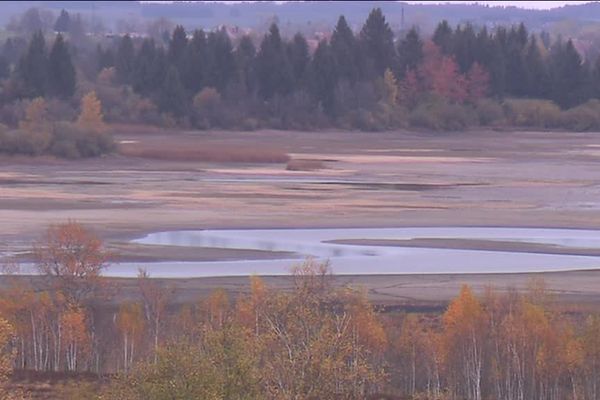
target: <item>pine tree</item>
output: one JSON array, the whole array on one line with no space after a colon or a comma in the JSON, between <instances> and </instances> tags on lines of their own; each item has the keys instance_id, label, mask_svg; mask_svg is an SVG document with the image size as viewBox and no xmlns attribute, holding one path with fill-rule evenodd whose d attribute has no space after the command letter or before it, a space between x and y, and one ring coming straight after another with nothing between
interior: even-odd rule
<instances>
[{"instance_id":1,"label":"pine tree","mask_svg":"<svg viewBox=\"0 0 600 400\"><path fill-rule=\"evenodd\" d=\"M44 37L41 31L37 31L33 36L28 47L27 51L21 59L18 66L18 75L23 84L24 96L32 98L37 97L43 97L46 92L48 80L48 59Z\"/></svg>"},{"instance_id":2,"label":"pine tree","mask_svg":"<svg viewBox=\"0 0 600 400\"><path fill-rule=\"evenodd\" d=\"M174 66L170 66L166 74L160 93L159 92L158 104L161 111L171 113L175 116L179 117L185 114L187 106L187 100L185 90L180 80L178 71Z\"/></svg>"},{"instance_id":3,"label":"pine tree","mask_svg":"<svg viewBox=\"0 0 600 400\"><path fill-rule=\"evenodd\" d=\"M256 69L255 64L256 50L251 38L245 34L241 39L235 51L235 57L237 66L239 82L244 86L247 93L254 93L256 86Z\"/></svg>"},{"instance_id":4,"label":"pine tree","mask_svg":"<svg viewBox=\"0 0 600 400\"><path fill-rule=\"evenodd\" d=\"M459 67L461 73L467 73L477 58L475 53L477 45L477 38L474 30L471 24L467 24L463 27L457 27L454 34L452 52Z\"/></svg>"},{"instance_id":5,"label":"pine tree","mask_svg":"<svg viewBox=\"0 0 600 400\"><path fill-rule=\"evenodd\" d=\"M96 50L96 58L97 70L98 72L105 68L113 67L115 64L115 59L113 51L110 47L104 50L100 44L98 44Z\"/></svg>"},{"instance_id":6,"label":"pine tree","mask_svg":"<svg viewBox=\"0 0 600 400\"><path fill-rule=\"evenodd\" d=\"M310 59L307 41L301 33L297 33L288 45L288 58L289 58L293 74L296 89L297 89L303 86L306 76L307 69Z\"/></svg>"},{"instance_id":7,"label":"pine tree","mask_svg":"<svg viewBox=\"0 0 600 400\"><path fill-rule=\"evenodd\" d=\"M335 61L329 44L325 41L321 41L318 46L313 56L312 69L313 93L320 105L327 114L332 115L334 111L334 94L336 79L336 70Z\"/></svg>"},{"instance_id":8,"label":"pine tree","mask_svg":"<svg viewBox=\"0 0 600 400\"><path fill-rule=\"evenodd\" d=\"M10 74L10 66L8 61L7 58L2 55L0 55L0 80L7 78Z\"/></svg>"},{"instance_id":9,"label":"pine tree","mask_svg":"<svg viewBox=\"0 0 600 400\"><path fill-rule=\"evenodd\" d=\"M185 29L180 24L174 29L168 48L168 55L170 62L178 68L178 72L181 74L183 67L183 61L185 50L187 46L187 38Z\"/></svg>"},{"instance_id":10,"label":"pine tree","mask_svg":"<svg viewBox=\"0 0 600 400\"><path fill-rule=\"evenodd\" d=\"M420 38L417 30L414 26L408 32L405 38L400 41L398 47L398 75L402 78L404 78L408 70L416 70L423 58L423 43Z\"/></svg>"},{"instance_id":11,"label":"pine tree","mask_svg":"<svg viewBox=\"0 0 600 400\"><path fill-rule=\"evenodd\" d=\"M208 51L213 62L210 64L212 68L208 72L209 81L204 83L208 86L217 88L222 94L235 76L236 68L235 60L233 54L233 48L228 35L224 28L218 31L210 33L207 41Z\"/></svg>"},{"instance_id":12,"label":"pine tree","mask_svg":"<svg viewBox=\"0 0 600 400\"><path fill-rule=\"evenodd\" d=\"M447 55L452 53L453 47L453 30L445 19L439 23L434 32L432 39L433 42L441 49L442 53Z\"/></svg>"},{"instance_id":13,"label":"pine tree","mask_svg":"<svg viewBox=\"0 0 600 400\"><path fill-rule=\"evenodd\" d=\"M547 68L541 55L536 37L532 35L528 44L524 58L527 75L526 95L529 97L541 98L545 96L546 92Z\"/></svg>"},{"instance_id":14,"label":"pine tree","mask_svg":"<svg viewBox=\"0 0 600 400\"><path fill-rule=\"evenodd\" d=\"M373 79L383 76L385 70L389 68L396 71L396 56L393 33L387 22L380 8L375 8L370 13L360 33L360 38L362 49L367 60L366 75L368 79Z\"/></svg>"},{"instance_id":15,"label":"pine tree","mask_svg":"<svg viewBox=\"0 0 600 400\"><path fill-rule=\"evenodd\" d=\"M207 76L209 63L206 36L203 30L195 30L192 38L187 44L183 58L184 58L181 77L182 81L185 85L192 93L196 93L204 86L204 82Z\"/></svg>"},{"instance_id":16,"label":"pine tree","mask_svg":"<svg viewBox=\"0 0 600 400\"><path fill-rule=\"evenodd\" d=\"M95 92L91 91L82 98L81 103L81 111L77 121L78 124L88 129L99 131L103 130L105 126L104 123L102 111L102 106L100 101L97 97Z\"/></svg>"},{"instance_id":17,"label":"pine tree","mask_svg":"<svg viewBox=\"0 0 600 400\"><path fill-rule=\"evenodd\" d=\"M138 53L135 58L132 82L132 87L136 92L147 95L156 87L156 82L154 81L153 70L153 65L156 55L156 47L153 39L145 39Z\"/></svg>"},{"instance_id":18,"label":"pine tree","mask_svg":"<svg viewBox=\"0 0 600 400\"><path fill-rule=\"evenodd\" d=\"M69 98L74 94L76 82L76 73L71 58L70 54L61 34L58 34L49 55L48 71L51 78L48 82L48 95L64 98Z\"/></svg>"},{"instance_id":19,"label":"pine tree","mask_svg":"<svg viewBox=\"0 0 600 400\"><path fill-rule=\"evenodd\" d=\"M336 79L346 81L352 85L357 82L360 76L361 61L359 55L359 47L353 32L348 25L344 16L340 16L331 38L330 44L332 53L336 66Z\"/></svg>"},{"instance_id":20,"label":"pine tree","mask_svg":"<svg viewBox=\"0 0 600 400\"><path fill-rule=\"evenodd\" d=\"M579 104L587 99L585 86L586 80L586 72L583 67L581 58L570 39L566 44L557 43L551 55L551 72L552 84L551 99L563 108L568 108Z\"/></svg>"},{"instance_id":21,"label":"pine tree","mask_svg":"<svg viewBox=\"0 0 600 400\"><path fill-rule=\"evenodd\" d=\"M115 65L117 77L122 84L130 84L133 76L134 65L135 57L133 43L130 35L126 35L120 40L116 55Z\"/></svg>"},{"instance_id":22,"label":"pine tree","mask_svg":"<svg viewBox=\"0 0 600 400\"><path fill-rule=\"evenodd\" d=\"M71 22L69 13L66 10L62 9L61 12L54 25L54 31L58 32L63 33L69 32L70 28L70 24Z\"/></svg>"},{"instance_id":23,"label":"pine tree","mask_svg":"<svg viewBox=\"0 0 600 400\"><path fill-rule=\"evenodd\" d=\"M279 30L276 24L272 24L268 32L263 39L258 53L256 62L257 66L257 74L259 89L259 95L264 99L269 99L278 94L283 95L287 94L292 90L293 84L293 73L286 53L284 44L280 36Z\"/></svg>"}]
</instances>

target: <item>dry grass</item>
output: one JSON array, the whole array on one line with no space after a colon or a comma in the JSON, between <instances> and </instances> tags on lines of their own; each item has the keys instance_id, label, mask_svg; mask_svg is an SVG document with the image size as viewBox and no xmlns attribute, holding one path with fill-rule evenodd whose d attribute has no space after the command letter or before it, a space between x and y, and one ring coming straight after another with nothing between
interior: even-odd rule
<instances>
[{"instance_id":1,"label":"dry grass","mask_svg":"<svg viewBox=\"0 0 600 400\"><path fill-rule=\"evenodd\" d=\"M292 159L287 162L286 169L290 171L312 171L322 169L325 167L323 162L319 160L309 159Z\"/></svg>"},{"instance_id":2,"label":"dry grass","mask_svg":"<svg viewBox=\"0 0 600 400\"><path fill-rule=\"evenodd\" d=\"M235 147L219 144L193 143L178 143L172 144L166 143L138 142L136 143L123 143L119 144L118 152L122 155L126 156L169 161L190 161L213 162L252 163L285 163L289 161L289 156L282 150L270 148L245 146L243 147Z\"/></svg>"}]
</instances>

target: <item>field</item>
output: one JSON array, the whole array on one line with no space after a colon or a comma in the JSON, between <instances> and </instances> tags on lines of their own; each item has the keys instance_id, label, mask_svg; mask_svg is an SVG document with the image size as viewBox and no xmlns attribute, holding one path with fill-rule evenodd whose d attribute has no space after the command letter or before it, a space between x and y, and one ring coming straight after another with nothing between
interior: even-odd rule
<instances>
[{"instance_id":1,"label":"field","mask_svg":"<svg viewBox=\"0 0 600 400\"><path fill-rule=\"evenodd\" d=\"M74 219L94 228L122 260L146 262L161 260L209 260L266 259L279 256L268 252L236 251L216 248L184 251L167 247L152 249L127 243L129 239L154 231L181 229L258 228L454 226L553 227L597 229L600 225L599 201L600 177L597 167L600 156L600 136L595 133L503 131L474 131L447 133L413 132L312 132L270 131L238 132L208 131L175 131L137 126L116 126L116 138L120 145L119 154L82 161L66 161L49 158L28 159L7 157L0 159L0 219L2 223L0 242L3 251L27 251L48 224ZM530 276L518 275L459 275L340 277L338 281L366 287L374 301L388 304L442 302L455 295L462 281L480 290L490 283L502 287L523 287ZM600 271L544 274L549 287L568 301L600 303ZM212 278L208 279L175 280L170 283L182 289L185 297L203 294L209 287L222 286L234 291L245 289L247 278ZM284 278L272 278L273 284L285 286ZM442 247L453 246L451 242L436 244Z\"/></svg>"}]
</instances>

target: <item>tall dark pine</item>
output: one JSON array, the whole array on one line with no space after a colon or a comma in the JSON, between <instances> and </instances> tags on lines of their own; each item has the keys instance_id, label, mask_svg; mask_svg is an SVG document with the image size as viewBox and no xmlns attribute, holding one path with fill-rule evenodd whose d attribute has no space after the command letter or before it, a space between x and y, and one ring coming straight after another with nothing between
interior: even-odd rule
<instances>
[{"instance_id":1,"label":"tall dark pine","mask_svg":"<svg viewBox=\"0 0 600 400\"><path fill-rule=\"evenodd\" d=\"M332 115L334 112L334 95L336 80L336 69L335 60L332 53L331 48L326 41L321 41L318 46L313 56L311 68L312 86L314 95L325 113Z\"/></svg>"},{"instance_id":2,"label":"tall dark pine","mask_svg":"<svg viewBox=\"0 0 600 400\"><path fill-rule=\"evenodd\" d=\"M74 94L76 83L76 72L67 46L61 34L58 34L49 55L48 64L48 71L50 79L48 81L48 95L64 98L69 98Z\"/></svg>"},{"instance_id":3,"label":"tall dark pine","mask_svg":"<svg viewBox=\"0 0 600 400\"><path fill-rule=\"evenodd\" d=\"M398 74L400 78L404 77L407 71L412 70L416 70L417 67L421 62L423 58L423 43L416 28L412 27L407 33L405 37L399 42L398 49Z\"/></svg>"},{"instance_id":4,"label":"tall dark pine","mask_svg":"<svg viewBox=\"0 0 600 400\"><path fill-rule=\"evenodd\" d=\"M132 85L134 90L139 93L147 95L153 91L156 87L157 82L154 80L153 71L153 65L156 55L156 47L153 39L145 39L142 43L142 45L138 53L135 58L132 79Z\"/></svg>"},{"instance_id":5,"label":"tall dark pine","mask_svg":"<svg viewBox=\"0 0 600 400\"><path fill-rule=\"evenodd\" d=\"M180 80L178 71L174 66L170 66L165 77L162 87L159 93L158 102L161 111L171 113L178 118L186 113L187 97L183 86Z\"/></svg>"},{"instance_id":6,"label":"tall dark pine","mask_svg":"<svg viewBox=\"0 0 600 400\"><path fill-rule=\"evenodd\" d=\"M0 55L0 80L8 77L10 73L10 66L7 59L2 55Z\"/></svg>"},{"instance_id":7,"label":"tall dark pine","mask_svg":"<svg viewBox=\"0 0 600 400\"><path fill-rule=\"evenodd\" d=\"M45 42L42 32L38 31L33 36L26 52L21 59L17 68L17 73L23 85L23 96L32 98L45 95L48 81L48 60Z\"/></svg>"},{"instance_id":8,"label":"tall dark pine","mask_svg":"<svg viewBox=\"0 0 600 400\"><path fill-rule=\"evenodd\" d=\"M195 30L192 38L188 43L184 52L181 78L186 88L193 93L197 93L204 85L209 65L209 61L206 36L203 30Z\"/></svg>"},{"instance_id":9,"label":"tall dark pine","mask_svg":"<svg viewBox=\"0 0 600 400\"><path fill-rule=\"evenodd\" d=\"M393 38L393 33L387 22L380 8L375 8L370 13L360 33L360 38L362 49L366 58L367 64L366 76L370 79L383 76L384 71L388 68L395 70L396 56Z\"/></svg>"},{"instance_id":10,"label":"tall dark pine","mask_svg":"<svg viewBox=\"0 0 600 400\"><path fill-rule=\"evenodd\" d=\"M69 32L70 28L71 19L69 14L66 10L62 9L61 12L54 25L54 31L58 32L63 33Z\"/></svg>"},{"instance_id":11,"label":"tall dark pine","mask_svg":"<svg viewBox=\"0 0 600 400\"><path fill-rule=\"evenodd\" d=\"M110 47L105 50L98 43L96 51L96 63L98 72L105 68L113 67L115 64L115 59L113 51Z\"/></svg>"},{"instance_id":12,"label":"tall dark pine","mask_svg":"<svg viewBox=\"0 0 600 400\"><path fill-rule=\"evenodd\" d=\"M212 60L208 74L207 86L211 86L217 88L219 92L224 93L225 89L231 81L235 78L236 68L235 60L233 54L233 48L228 35L224 28L215 32L210 33L207 41L208 51Z\"/></svg>"},{"instance_id":13,"label":"tall dark pine","mask_svg":"<svg viewBox=\"0 0 600 400\"><path fill-rule=\"evenodd\" d=\"M442 20L437 26L432 37L432 41L438 46L444 54L451 54L453 45L453 31L449 24L446 20Z\"/></svg>"},{"instance_id":14,"label":"tall dark pine","mask_svg":"<svg viewBox=\"0 0 600 400\"><path fill-rule=\"evenodd\" d=\"M476 53L477 47L477 37L471 24L467 24L463 27L458 26L454 33L453 46L452 52L459 67L461 73L467 73L470 69L473 63L479 60Z\"/></svg>"},{"instance_id":15,"label":"tall dark pine","mask_svg":"<svg viewBox=\"0 0 600 400\"><path fill-rule=\"evenodd\" d=\"M526 96L531 97L540 98L546 96L547 72L546 67L541 55L536 37L532 35L525 51L525 65L527 74L526 79L527 79Z\"/></svg>"},{"instance_id":16,"label":"tall dark pine","mask_svg":"<svg viewBox=\"0 0 600 400\"><path fill-rule=\"evenodd\" d=\"M307 69L310 59L308 44L305 38L301 33L297 33L288 45L288 54L294 78L294 81L296 89L300 88L304 85L306 76Z\"/></svg>"},{"instance_id":17,"label":"tall dark pine","mask_svg":"<svg viewBox=\"0 0 600 400\"><path fill-rule=\"evenodd\" d=\"M585 95L587 88L584 87L586 80L585 71L583 67L581 58L570 39L566 44L558 43L552 53L551 68L552 88L551 97L557 104L563 108L567 108L572 107L586 100Z\"/></svg>"},{"instance_id":18,"label":"tall dark pine","mask_svg":"<svg viewBox=\"0 0 600 400\"><path fill-rule=\"evenodd\" d=\"M361 64L359 48L356 38L354 34L348 25L344 16L340 16L331 37L330 44L332 55L334 59L337 72L335 79L344 80L351 84L356 83L360 76L361 68Z\"/></svg>"},{"instance_id":19,"label":"tall dark pine","mask_svg":"<svg viewBox=\"0 0 600 400\"><path fill-rule=\"evenodd\" d=\"M187 47L187 38L185 30L182 25L178 25L174 30L171 39L169 43L168 51L168 55L170 62L177 67L181 74L183 67L183 59L186 47Z\"/></svg>"},{"instance_id":20,"label":"tall dark pine","mask_svg":"<svg viewBox=\"0 0 600 400\"><path fill-rule=\"evenodd\" d=\"M117 77L121 83L130 84L133 76L134 65L135 57L133 43L130 35L126 35L120 40L116 55L115 66Z\"/></svg>"},{"instance_id":21,"label":"tall dark pine","mask_svg":"<svg viewBox=\"0 0 600 400\"><path fill-rule=\"evenodd\" d=\"M250 36L244 35L241 39L236 49L234 54L236 62L238 74L238 80L246 92L246 93L253 94L256 88L256 67L255 65L256 49Z\"/></svg>"},{"instance_id":22,"label":"tall dark pine","mask_svg":"<svg viewBox=\"0 0 600 400\"><path fill-rule=\"evenodd\" d=\"M287 94L292 90L293 82L293 74L291 68L279 30L276 24L272 24L268 32L261 43L256 62L259 91L259 95L264 99L269 99L278 94L282 95Z\"/></svg>"}]
</instances>

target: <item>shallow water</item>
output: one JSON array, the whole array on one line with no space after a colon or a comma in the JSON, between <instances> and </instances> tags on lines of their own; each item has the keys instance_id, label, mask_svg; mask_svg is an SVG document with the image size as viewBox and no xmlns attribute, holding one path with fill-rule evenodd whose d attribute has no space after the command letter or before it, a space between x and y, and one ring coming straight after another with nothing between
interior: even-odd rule
<instances>
[{"instance_id":1,"label":"shallow water","mask_svg":"<svg viewBox=\"0 0 600 400\"><path fill-rule=\"evenodd\" d=\"M145 268L152 277L173 278L222 276L277 275L289 274L291 267L310 256L318 260L329 260L334 273L342 275L478 273L510 273L559 271L600 268L600 257L572 255L495 251L356 245L323 243L328 241L356 239L389 240L430 239L470 239L543 244L559 246L564 249L575 248L600 248L600 231L564 229L439 227L441 228L367 228L345 229L298 229L230 230L178 231L152 233L132 242L149 245L166 245L190 247L208 247L293 252L297 257L288 259L191 262L131 262L109 265L104 275L118 277L136 277L139 268ZM33 270L31 265L21 267L24 273Z\"/></svg>"},{"instance_id":2,"label":"shallow water","mask_svg":"<svg viewBox=\"0 0 600 400\"><path fill-rule=\"evenodd\" d=\"M125 263L110 266L106 275L117 276L135 276L138 267L145 267L151 275L157 277L189 277L258 275L279 275L288 274L291 266L310 256L320 260L329 260L335 274L405 274L541 272L600 268L600 257L533 253L381 246L369 246L323 243L327 241L351 239L374 239L403 240L425 238L446 239L469 239L525 242L555 245L564 248L600 248L600 231L564 229L495 228L443 227L439 228L386 228L230 230L180 231L152 233L133 242L145 244L263 250L293 252L299 256L295 259L223 261L217 262L181 262Z\"/></svg>"}]
</instances>

